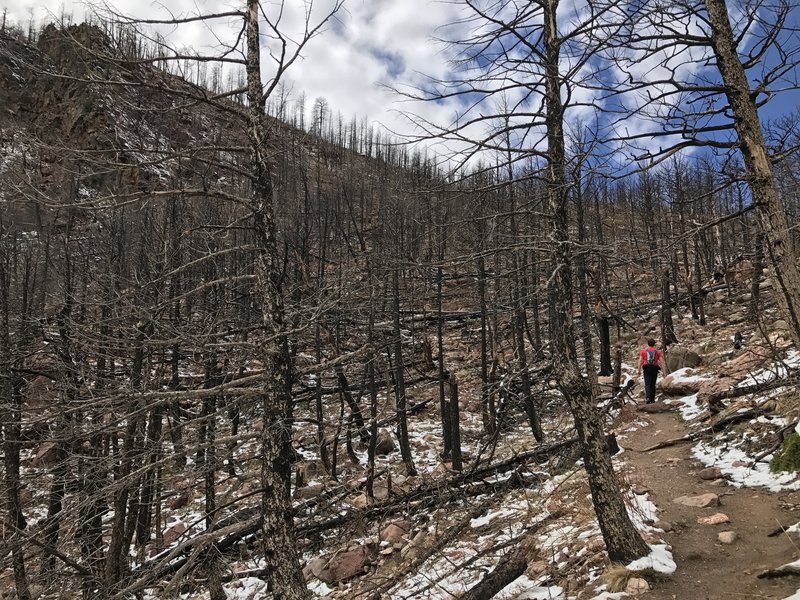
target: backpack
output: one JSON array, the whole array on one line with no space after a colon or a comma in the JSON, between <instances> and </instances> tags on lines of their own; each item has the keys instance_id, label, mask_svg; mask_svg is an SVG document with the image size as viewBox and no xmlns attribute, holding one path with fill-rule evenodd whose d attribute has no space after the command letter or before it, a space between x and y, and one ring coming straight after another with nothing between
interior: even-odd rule
<instances>
[{"instance_id":1,"label":"backpack","mask_svg":"<svg viewBox=\"0 0 800 600\"><path fill-rule=\"evenodd\" d=\"M653 348L646 348L646 364L649 366L656 366L656 358L657 350Z\"/></svg>"}]
</instances>

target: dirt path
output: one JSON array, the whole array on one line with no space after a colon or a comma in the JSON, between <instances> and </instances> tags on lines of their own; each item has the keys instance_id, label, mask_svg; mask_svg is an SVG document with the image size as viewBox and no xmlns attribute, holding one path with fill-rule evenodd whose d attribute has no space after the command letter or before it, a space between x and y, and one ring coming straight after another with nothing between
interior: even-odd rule
<instances>
[{"instance_id":1,"label":"dirt path","mask_svg":"<svg viewBox=\"0 0 800 600\"><path fill-rule=\"evenodd\" d=\"M675 410L667 413L640 415L651 424L627 435L621 442L628 450L626 460L633 471L630 475L632 482L649 488L651 498L659 509L659 518L671 524L673 529L663 536L672 545L678 571L671 577L654 583L652 591L645 596L649 600L688 600L750 598L785 598L800 589L800 577L786 577L774 580L757 579L756 575L766 568L776 567L800 557L800 552L786 535L767 537L776 527L800 521L800 512L790 508L800 505L800 492L773 493L761 488L740 488L701 480L695 473L704 467L690 456L691 444L683 444L647 453L635 451L686 433L689 429ZM674 503L673 499L683 495L694 496L708 492L716 493L720 498L720 506L716 508L691 508ZM730 523L711 526L697 524L697 517L722 512L730 518ZM722 545L716 535L722 531L735 531L739 537L732 545Z\"/></svg>"}]
</instances>

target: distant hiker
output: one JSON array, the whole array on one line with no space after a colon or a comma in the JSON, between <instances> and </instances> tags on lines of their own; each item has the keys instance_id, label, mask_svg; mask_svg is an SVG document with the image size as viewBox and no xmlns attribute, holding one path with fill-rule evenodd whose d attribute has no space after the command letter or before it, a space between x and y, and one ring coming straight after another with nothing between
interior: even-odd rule
<instances>
[{"instance_id":1,"label":"distant hiker","mask_svg":"<svg viewBox=\"0 0 800 600\"><path fill-rule=\"evenodd\" d=\"M659 371L662 368L667 369L662 351L655 347L656 343L656 339L650 338L647 341L647 346L640 351L638 366L639 375L644 374L645 395L646 405L655 402L656 388L656 383Z\"/></svg>"}]
</instances>

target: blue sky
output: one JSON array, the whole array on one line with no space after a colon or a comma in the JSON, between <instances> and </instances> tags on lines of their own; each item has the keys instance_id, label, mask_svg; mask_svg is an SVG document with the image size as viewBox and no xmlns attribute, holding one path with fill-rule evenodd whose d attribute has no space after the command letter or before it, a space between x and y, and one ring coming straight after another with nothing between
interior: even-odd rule
<instances>
[{"instance_id":1,"label":"blue sky","mask_svg":"<svg viewBox=\"0 0 800 600\"><path fill-rule=\"evenodd\" d=\"M445 125L450 123L467 98L431 103L402 103L385 87L421 84L426 81L422 74L435 78L446 77L450 68L446 46L436 39L456 33L453 28L442 28L463 18L462 9L456 3L437 0L347 0L343 9L320 36L310 42L303 52L303 58L293 66L285 82L295 96L306 95L306 110L310 111L316 98L324 97L333 113L341 112L345 120L355 117L382 124L392 131L402 134L412 133L414 129L397 111L405 109L416 113L429 122ZM114 5L118 11L135 17L162 18L170 12L177 15L224 11L240 5L236 0L162 0L157 3L142 3L138 0L115 0ZM5 0L10 19L25 23L32 17L38 22L62 13L73 14L76 21L81 21L84 9L81 3L61 0ZM177 30L163 32L176 46L187 45L199 47L212 42L215 36L225 38L233 24L222 22L212 32L199 25L184 26ZM292 0L286 3L283 17L285 30L296 37L302 29L304 1ZM775 118L793 110L799 94L791 93L774 100L761 114L767 118ZM652 130L657 124L628 119L622 125L632 133ZM568 11L580 12L581 0L561 3L560 18L567 22ZM312 20L327 12L334 0L315 0ZM263 2L267 10L276 10L278 1ZM569 115L585 115L581 108L571 110ZM664 139L643 144L662 145ZM641 67L646 74L647 62Z\"/></svg>"}]
</instances>

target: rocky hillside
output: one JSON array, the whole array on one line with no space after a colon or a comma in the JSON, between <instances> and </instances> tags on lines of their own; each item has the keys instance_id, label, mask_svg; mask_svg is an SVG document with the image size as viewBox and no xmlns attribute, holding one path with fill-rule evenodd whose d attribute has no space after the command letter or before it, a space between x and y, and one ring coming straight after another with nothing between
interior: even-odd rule
<instances>
[{"instance_id":1,"label":"rocky hillside","mask_svg":"<svg viewBox=\"0 0 800 600\"><path fill-rule=\"evenodd\" d=\"M689 171L703 202L641 202L635 184L594 188L574 204L574 228L588 252L576 257L574 313L587 377L592 379L628 512L653 553L631 565L610 565L593 509L573 422L552 378L545 293L548 277L546 212L540 188L528 181L511 189L490 172L450 186L424 158L340 124L322 137L270 118L270 149L279 222L281 282L288 314L285 353L291 364L291 490L297 536L310 592L321 598L624 598L727 598L742 592L783 599L797 588L777 567L794 561L797 449L796 349L790 345L751 246L754 225L746 214L719 221L722 208ZM2 598L16 598L23 569L31 598L153 597L268 599L259 535L265 372L257 352L265 334L254 293L252 218L241 206L251 186L239 104L156 68L101 28L83 25L64 30L47 26L34 44L19 37L0 36L0 277L4 503L0 583ZM667 313L675 333L656 405L645 406L634 363L643 339L657 330ZM410 460L400 458L399 402L407 402ZM537 443L528 420L531 405L542 418L545 440ZM670 256L662 265L642 247L654 237ZM715 278L716 266L743 254L751 261ZM597 376L598 366L614 352L616 376ZM719 223L685 232L689 220ZM601 340L610 321L612 344Z\"/></svg>"}]
</instances>

